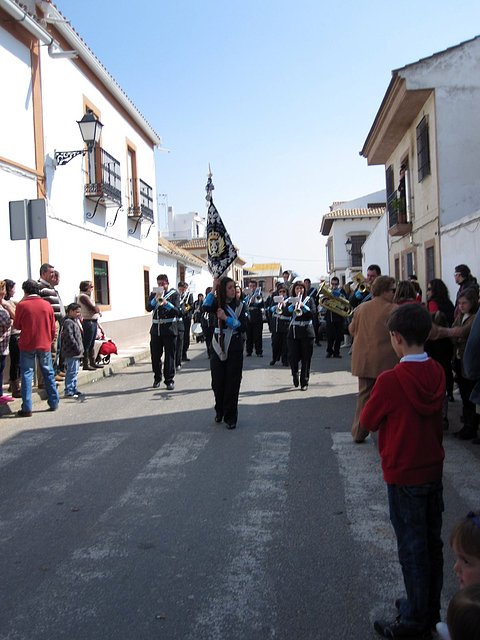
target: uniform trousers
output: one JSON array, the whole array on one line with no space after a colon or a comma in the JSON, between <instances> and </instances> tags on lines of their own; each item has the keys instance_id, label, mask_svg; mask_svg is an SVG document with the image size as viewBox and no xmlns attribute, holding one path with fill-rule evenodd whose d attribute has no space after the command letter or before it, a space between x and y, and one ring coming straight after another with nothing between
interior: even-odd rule
<instances>
[{"instance_id":1,"label":"uniform trousers","mask_svg":"<svg viewBox=\"0 0 480 640\"><path fill-rule=\"evenodd\" d=\"M242 378L243 356L243 350L229 350L227 359L222 362L212 348L210 359L210 363L212 383L212 387L215 399L215 409L217 416L222 417L227 424L234 424L237 422L238 412L238 397Z\"/></svg>"},{"instance_id":2,"label":"uniform trousers","mask_svg":"<svg viewBox=\"0 0 480 640\"><path fill-rule=\"evenodd\" d=\"M175 374L175 361L177 336L171 334L163 335L151 334L150 347L152 366L155 381L162 381L162 357L164 353L163 375L165 383L173 382ZM156 330L156 325L153 329Z\"/></svg>"},{"instance_id":3,"label":"uniform trousers","mask_svg":"<svg viewBox=\"0 0 480 640\"><path fill-rule=\"evenodd\" d=\"M256 355L261 355L263 352L262 338L263 326L263 322L253 322L253 323L249 321L247 324L246 339L246 349L247 355L252 354L254 347Z\"/></svg>"},{"instance_id":4,"label":"uniform trousers","mask_svg":"<svg viewBox=\"0 0 480 640\"><path fill-rule=\"evenodd\" d=\"M190 346L190 336L191 324L192 320L191 316L183 318L184 328L184 336L182 352L182 359L186 359L188 350Z\"/></svg>"},{"instance_id":5,"label":"uniform trousers","mask_svg":"<svg viewBox=\"0 0 480 640\"><path fill-rule=\"evenodd\" d=\"M308 385L310 371L310 367L313 350L314 337L306 336L307 337L288 338L288 353L292 375L294 378L298 375L299 363L300 365L300 385L303 386Z\"/></svg>"},{"instance_id":6,"label":"uniform trousers","mask_svg":"<svg viewBox=\"0 0 480 640\"><path fill-rule=\"evenodd\" d=\"M351 429L353 439L358 443L363 442L369 434L369 431L360 426L359 422L361 413L364 406L368 400L377 378L372 378L358 377L358 392L356 410Z\"/></svg>"},{"instance_id":7,"label":"uniform trousers","mask_svg":"<svg viewBox=\"0 0 480 640\"><path fill-rule=\"evenodd\" d=\"M206 346L207 352L208 357L210 358L213 350L212 346L212 342L215 328L212 326L205 325L203 331L205 339Z\"/></svg>"},{"instance_id":8,"label":"uniform trousers","mask_svg":"<svg viewBox=\"0 0 480 640\"><path fill-rule=\"evenodd\" d=\"M326 326L327 342L327 355L333 355L338 356L343 338L344 330L344 326L343 319L341 322L329 321L327 320Z\"/></svg>"},{"instance_id":9,"label":"uniform trousers","mask_svg":"<svg viewBox=\"0 0 480 640\"><path fill-rule=\"evenodd\" d=\"M176 346L176 350L175 363L176 367L181 366L182 360L183 349L185 332L184 328L183 321L179 321L181 322L177 322L178 333L177 337Z\"/></svg>"},{"instance_id":10,"label":"uniform trousers","mask_svg":"<svg viewBox=\"0 0 480 640\"><path fill-rule=\"evenodd\" d=\"M281 359L283 365L288 365L287 335L287 332L272 332L271 340L272 346L272 361L277 362Z\"/></svg>"}]
</instances>

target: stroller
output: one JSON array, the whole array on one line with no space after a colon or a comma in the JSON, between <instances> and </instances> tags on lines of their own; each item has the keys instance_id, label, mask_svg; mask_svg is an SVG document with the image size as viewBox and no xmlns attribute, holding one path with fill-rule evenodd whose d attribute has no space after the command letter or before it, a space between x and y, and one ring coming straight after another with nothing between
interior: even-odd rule
<instances>
[{"instance_id":1,"label":"stroller","mask_svg":"<svg viewBox=\"0 0 480 640\"><path fill-rule=\"evenodd\" d=\"M99 323L97 326L97 334L95 342L94 351L95 360L96 364L108 365L110 362L111 353L116 354L118 353L116 344L111 340L107 339L104 331Z\"/></svg>"}]
</instances>

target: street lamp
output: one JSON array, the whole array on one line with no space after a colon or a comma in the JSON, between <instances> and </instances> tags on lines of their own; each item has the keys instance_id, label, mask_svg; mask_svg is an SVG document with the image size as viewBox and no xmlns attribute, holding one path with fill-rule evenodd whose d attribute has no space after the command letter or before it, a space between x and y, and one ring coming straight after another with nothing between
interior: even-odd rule
<instances>
[{"instance_id":1,"label":"street lamp","mask_svg":"<svg viewBox=\"0 0 480 640\"><path fill-rule=\"evenodd\" d=\"M81 120L76 122L79 126L83 141L89 149L99 142L103 124L100 122L91 109L87 109Z\"/></svg>"},{"instance_id":2,"label":"street lamp","mask_svg":"<svg viewBox=\"0 0 480 640\"><path fill-rule=\"evenodd\" d=\"M95 146L99 141L103 125L95 115L91 109L87 109L81 120L76 122L79 126L83 141L87 145L87 149L72 151L63 151L55 152L54 157L57 166L62 166L68 163L75 157L79 155L85 155L88 151L89 155L89 175L90 173L90 156Z\"/></svg>"},{"instance_id":3,"label":"street lamp","mask_svg":"<svg viewBox=\"0 0 480 640\"><path fill-rule=\"evenodd\" d=\"M345 243L345 247L348 254L350 255L352 251L352 242L350 238L347 238L347 240Z\"/></svg>"}]
</instances>

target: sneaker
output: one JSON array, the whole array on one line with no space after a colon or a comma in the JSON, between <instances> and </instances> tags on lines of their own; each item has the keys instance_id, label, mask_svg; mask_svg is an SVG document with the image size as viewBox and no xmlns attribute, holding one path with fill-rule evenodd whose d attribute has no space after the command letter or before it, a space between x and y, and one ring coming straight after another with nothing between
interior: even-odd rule
<instances>
[{"instance_id":1,"label":"sneaker","mask_svg":"<svg viewBox=\"0 0 480 640\"><path fill-rule=\"evenodd\" d=\"M15 399L11 396L7 395L4 395L0 396L0 405L4 405L10 402L13 402L14 400Z\"/></svg>"},{"instance_id":2,"label":"sneaker","mask_svg":"<svg viewBox=\"0 0 480 640\"><path fill-rule=\"evenodd\" d=\"M174 390L174 384L173 382L170 382L166 383L166 389L170 391L173 390Z\"/></svg>"},{"instance_id":3,"label":"sneaker","mask_svg":"<svg viewBox=\"0 0 480 640\"><path fill-rule=\"evenodd\" d=\"M306 391L308 389L308 385L306 384L305 384L301 386L301 390L304 391Z\"/></svg>"},{"instance_id":4,"label":"sneaker","mask_svg":"<svg viewBox=\"0 0 480 640\"><path fill-rule=\"evenodd\" d=\"M401 621L400 615L394 621L390 622L378 620L374 622L374 627L375 631L385 638L389 638L394 640L402 638L415 638L421 640L427 640L433 637L430 629L421 628L416 626L408 625Z\"/></svg>"}]
</instances>

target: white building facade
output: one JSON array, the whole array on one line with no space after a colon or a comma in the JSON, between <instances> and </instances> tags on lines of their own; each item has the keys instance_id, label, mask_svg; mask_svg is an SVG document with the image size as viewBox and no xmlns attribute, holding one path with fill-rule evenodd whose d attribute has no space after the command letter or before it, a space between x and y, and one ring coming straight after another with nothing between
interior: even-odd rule
<instances>
[{"instance_id":1,"label":"white building facade","mask_svg":"<svg viewBox=\"0 0 480 640\"><path fill-rule=\"evenodd\" d=\"M330 212L323 216L320 230L323 236L328 236L326 244L327 258L327 265L330 277L337 276L342 284L351 281L355 274L361 272L366 273L366 267L372 263L378 264L383 270L388 264L388 247L384 237L376 233L372 241L371 237L385 213L385 191L381 190L347 202L336 202L331 205ZM366 242L370 248L367 256L365 252ZM370 253L374 253L375 259L370 261Z\"/></svg>"},{"instance_id":2,"label":"white building facade","mask_svg":"<svg viewBox=\"0 0 480 640\"><path fill-rule=\"evenodd\" d=\"M453 272L455 264L466 263L477 276L480 268L475 219L480 209L480 154L480 128L478 124L478 107L480 103L480 36L393 71L392 79L361 152L370 164L385 164L386 173L390 269L398 280L416 272L422 290L433 277L441 277L452 292L454 288Z\"/></svg>"},{"instance_id":3,"label":"white building facade","mask_svg":"<svg viewBox=\"0 0 480 640\"><path fill-rule=\"evenodd\" d=\"M184 214L176 214L173 207L169 205L168 210L168 229L163 233L163 237L169 240L191 240L205 237L206 233L206 218L201 216L196 212L191 212Z\"/></svg>"},{"instance_id":4,"label":"white building facade","mask_svg":"<svg viewBox=\"0 0 480 640\"><path fill-rule=\"evenodd\" d=\"M40 264L50 262L61 274L59 290L65 305L73 300L81 280L93 280L95 299L102 309L102 324L109 335L117 341L141 339L148 332L150 317L145 308L145 301L158 273L167 272L175 282L177 271L177 258L158 247L154 151L161 143L159 136L55 7L49 2L27 2L27 10L13 0L0 0L0 65L9 89L9 99L0 103L0 200L1 268L0 277L17 281L17 299L21 283L28 275L25 240L10 241L8 202L27 199L45 199L47 237L30 241L31 276L38 279ZM89 111L103 124L100 140L91 152L86 152L77 123ZM64 165L58 152L81 151Z\"/></svg>"}]
</instances>

